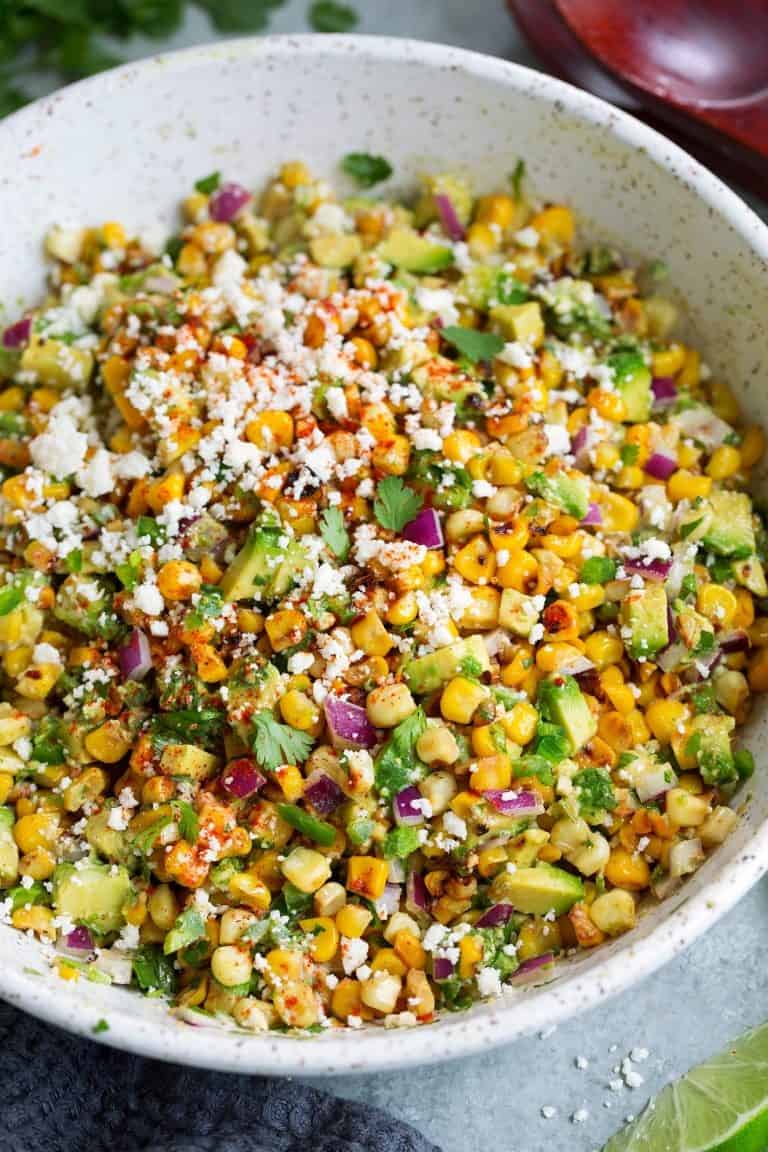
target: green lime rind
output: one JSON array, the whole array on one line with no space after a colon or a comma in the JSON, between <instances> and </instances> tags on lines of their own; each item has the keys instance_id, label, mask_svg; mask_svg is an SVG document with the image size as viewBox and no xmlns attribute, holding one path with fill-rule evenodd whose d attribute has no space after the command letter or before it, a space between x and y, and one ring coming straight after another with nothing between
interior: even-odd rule
<instances>
[{"instance_id":1,"label":"green lime rind","mask_svg":"<svg viewBox=\"0 0 768 1152\"><path fill-rule=\"evenodd\" d=\"M696 1068L652 1099L638 1118L612 1138L605 1146L603 1152L765 1152L768 1147L768 1023L742 1036L726 1050Z\"/></svg>"}]
</instances>

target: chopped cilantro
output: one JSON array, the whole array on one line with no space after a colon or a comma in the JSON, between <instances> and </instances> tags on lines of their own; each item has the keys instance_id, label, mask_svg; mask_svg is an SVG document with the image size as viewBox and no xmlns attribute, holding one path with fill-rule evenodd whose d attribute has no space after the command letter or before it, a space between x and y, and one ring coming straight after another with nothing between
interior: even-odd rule
<instances>
[{"instance_id":1,"label":"chopped cilantro","mask_svg":"<svg viewBox=\"0 0 768 1152\"><path fill-rule=\"evenodd\" d=\"M682 599L688 599L697 596L697 581L696 576L692 573L688 573L683 579L681 583L680 592Z\"/></svg>"},{"instance_id":2,"label":"chopped cilantro","mask_svg":"<svg viewBox=\"0 0 768 1152\"><path fill-rule=\"evenodd\" d=\"M404 484L400 477L388 476L378 483L376 498L374 502L374 514L380 525L386 529L398 533L412 520L423 505L422 497Z\"/></svg>"},{"instance_id":3,"label":"chopped cilantro","mask_svg":"<svg viewBox=\"0 0 768 1152\"><path fill-rule=\"evenodd\" d=\"M151 720L150 733L152 744L158 750L166 745L175 743L194 744L210 750L217 746L221 737L226 718L224 713L215 709L200 708L157 713Z\"/></svg>"},{"instance_id":4,"label":"chopped cilantro","mask_svg":"<svg viewBox=\"0 0 768 1152\"><path fill-rule=\"evenodd\" d=\"M533 754L556 766L569 755L571 747L570 742L562 726L544 721L538 721L536 735L536 742L533 749Z\"/></svg>"},{"instance_id":5,"label":"chopped cilantro","mask_svg":"<svg viewBox=\"0 0 768 1152\"><path fill-rule=\"evenodd\" d=\"M106 1019L101 1018L91 1027L91 1033L95 1035L98 1034L103 1033L109 1030L109 1025Z\"/></svg>"},{"instance_id":6,"label":"chopped cilantro","mask_svg":"<svg viewBox=\"0 0 768 1152\"><path fill-rule=\"evenodd\" d=\"M392 174L393 169L389 162L383 157L364 153L353 153L345 154L341 165L346 174L353 178L361 187L368 188L389 178ZM342 7L335 5L330 5L330 7Z\"/></svg>"},{"instance_id":7,"label":"chopped cilantro","mask_svg":"<svg viewBox=\"0 0 768 1152\"><path fill-rule=\"evenodd\" d=\"M639 448L638 444L626 443L620 448L620 458L623 465L628 466L636 464L639 457Z\"/></svg>"},{"instance_id":8,"label":"chopped cilantro","mask_svg":"<svg viewBox=\"0 0 768 1152\"><path fill-rule=\"evenodd\" d=\"M207 176L200 179L195 182L194 186L197 192L205 195L209 195L217 190L220 184L220 177L221 175L219 171L215 171Z\"/></svg>"},{"instance_id":9,"label":"chopped cilantro","mask_svg":"<svg viewBox=\"0 0 768 1152\"><path fill-rule=\"evenodd\" d=\"M407 858L419 849L420 845L419 829L411 826L399 826L388 832L383 845L383 854L385 859L400 858Z\"/></svg>"},{"instance_id":10,"label":"chopped cilantro","mask_svg":"<svg viewBox=\"0 0 768 1152\"><path fill-rule=\"evenodd\" d=\"M172 962L158 945L149 944L139 948L133 958L133 974L140 989L146 993L160 993L166 995L172 995L176 989L176 975Z\"/></svg>"},{"instance_id":11,"label":"chopped cilantro","mask_svg":"<svg viewBox=\"0 0 768 1152\"><path fill-rule=\"evenodd\" d=\"M509 177L514 199L518 202L522 196L522 187L526 172L526 164L524 159L520 158L517 161L513 170Z\"/></svg>"},{"instance_id":12,"label":"chopped cilantro","mask_svg":"<svg viewBox=\"0 0 768 1152\"><path fill-rule=\"evenodd\" d=\"M178 820L179 830L183 839L192 844L195 843L199 835L199 819L194 809L190 803L182 800L178 800L174 802L174 806L179 812Z\"/></svg>"},{"instance_id":13,"label":"chopped cilantro","mask_svg":"<svg viewBox=\"0 0 768 1152\"><path fill-rule=\"evenodd\" d=\"M613 810L618 805L610 777L605 770L597 768L586 768L576 774L573 779L573 783L577 791L580 813L588 819L595 819L602 813Z\"/></svg>"},{"instance_id":14,"label":"chopped cilantro","mask_svg":"<svg viewBox=\"0 0 768 1152\"><path fill-rule=\"evenodd\" d=\"M329 507L323 511L320 523L320 534L331 552L342 562L346 560L349 552L350 544L350 538L346 526L343 513L339 507Z\"/></svg>"},{"instance_id":15,"label":"chopped cilantro","mask_svg":"<svg viewBox=\"0 0 768 1152\"><path fill-rule=\"evenodd\" d=\"M388 740L376 758L375 765L375 784L377 790L382 797L390 798L421 775L422 765L415 752L416 743L427 727L426 715L420 707L393 729Z\"/></svg>"},{"instance_id":16,"label":"chopped cilantro","mask_svg":"<svg viewBox=\"0 0 768 1152\"><path fill-rule=\"evenodd\" d=\"M270 771L274 771L283 764L299 764L308 758L314 740L308 735L276 720L270 711L263 710L254 717L254 732L252 748L259 765Z\"/></svg>"},{"instance_id":17,"label":"chopped cilantro","mask_svg":"<svg viewBox=\"0 0 768 1152\"><path fill-rule=\"evenodd\" d=\"M453 325L449 325L442 330L442 336L447 342L455 347L464 358L474 364L479 362L492 360L504 348L504 341L502 337L494 333L488 332L480 332L474 329Z\"/></svg>"}]
</instances>

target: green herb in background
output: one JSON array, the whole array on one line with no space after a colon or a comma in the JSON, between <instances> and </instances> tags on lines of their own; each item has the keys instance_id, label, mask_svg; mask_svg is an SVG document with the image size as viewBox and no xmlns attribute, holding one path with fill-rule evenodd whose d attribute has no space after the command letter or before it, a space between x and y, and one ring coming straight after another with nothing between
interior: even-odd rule
<instances>
[{"instance_id":1,"label":"green herb in background","mask_svg":"<svg viewBox=\"0 0 768 1152\"><path fill-rule=\"evenodd\" d=\"M309 15L309 22L315 31L323 33L340 33L349 31L357 25L358 19L356 11L348 5L336 3L331 0L318 0L310 6Z\"/></svg>"}]
</instances>

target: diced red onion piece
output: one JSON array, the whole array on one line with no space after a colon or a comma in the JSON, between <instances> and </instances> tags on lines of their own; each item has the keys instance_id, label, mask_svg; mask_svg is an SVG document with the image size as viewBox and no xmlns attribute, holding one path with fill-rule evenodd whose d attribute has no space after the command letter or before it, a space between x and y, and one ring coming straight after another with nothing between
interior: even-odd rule
<instances>
[{"instance_id":1,"label":"diced red onion piece","mask_svg":"<svg viewBox=\"0 0 768 1152\"><path fill-rule=\"evenodd\" d=\"M644 466L645 471L656 479L667 480L678 467L678 463L676 459L661 453L655 452L648 459Z\"/></svg>"},{"instance_id":2,"label":"diced red onion piece","mask_svg":"<svg viewBox=\"0 0 768 1152\"><path fill-rule=\"evenodd\" d=\"M425 818L422 810L423 798L417 786L410 785L398 792L393 801L393 813L396 824L404 826L413 826L423 823Z\"/></svg>"},{"instance_id":3,"label":"diced red onion piece","mask_svg":"<svg viewBox=\"0 0 768 1152\"><path fill-rule=\"evenodd\" d=\"M545 810L539 795L533 791L506 789L508 790L487 790L482 793L483 797L498 811L504 815L510 815L523 817L541 814Z\"/></svg>"},{"instance_id":4,"label":"diced red onion piece","mask_svg":"<svg viewBox=\"0 0 768 1152\"><path fill-rule=\"evenodd\" d=\"M672 878L678 878L695 871L704 860L705 856L700 838L693 838L688 840L680 841L671 847L669 857L669 873Z\"/></svg>"},{"instance_id":5,"label":"diced red onion piece","mask_svg":"<svg viewBox=\"0 0 768 1152\"><path fill-rule=\"evenodd\" d=\"M475 927L479 928L494 927L506 924L515 911L513 905L505 903L501 903L492 906L486 911L476 923Z\"/></svg>"},{"instance_id":6,"label":"diced red onion piece","mask_svg":"<svg viewBox=\"0 0 768 1152\"><path fill-rule=\"evenodd\" d=\"M365 708L343 700L329 693L324 702L324 711L333 746L336 750L373 747L377 742L376 732L367 717Z\"/></svg>"},{"instance_id":7,"label":"diced red onion piece","mask_svg":"<svg viewBox=\"0 0 768 1152\"><path fill-rule=\"evenodd\" d=\"M4 330L2 342L4 347L13 349L21 347L28 343L31 333L32 322L30 317L26 317L9 326Z\"/></svg>"},{"instance_id":8,"label":"diced red onion piece","mask_svg":"<svg viewBox=\"0 0 768 1152\"><path fill-rule=\"evenodd\" d=\"M124 679L139 681L144 679L153 666L149 640L145 633L140 629L134 628L125 644L119 649L118 656L119 665Z\"/></svg>"},{"instance_id":9,"label":"diced red onion piece","mask_svg":"<svg viewBox=\"0 0 768 1152\"><path fill-rule=\"evenodd\" d=\"M413 543L422 545L429 549L442 548L444 544L444 538L438 513L432 508L423 508L412 521L405 525L402 531L403 538Z\"/></svg>"},{"instance_id":10,"label":"diced red onion piece","mask_svg":"<svg viewBox=\"0 0 768 1152\"><path fill-rule=\"evenodd\" d=\"M65 934L63 943L66 949L73 952L89 952L93 950L94 946L94 942L91 933L87 927L80 925Z\"/></svg>"},{"instance_id":11,"label":"diced red onion piece","mask_svg":"<svg viewBox=\"0 0 768 1152\"><path fill-rule=\"evenodd\" d=\"M409 912L423 912L427 910L429 902L429 895L422 875L412 870L408 874L406 885L406 906Z\"/></svg>"},{"instance_id":12,"label":"diced red onion piece","mask_svg":"<svg viewBox=\"0 0 768 1152\"><path fill-rule=\"evenodd\" d=\"M599 525L603 522L602 512L598 504L593 502L589 504L588 510L585 516L582 518L581 523L585 525Z\"/></svg>"},{"instance_id":13,"label":"diced red onion piece","mask_svg":"<svg viewBox=\"0 0 768 1152\"><path fill-rule=\"evenodd\" d=\"M654 377L651 385L653 394L655 407L662 407L671 403L677 398L677 387L672 377Z\"/></svg>"},{"instance_id":14,"label":"diced red onion piece","mask_svg":"<svg viewBox=\"0 0 768 1152\"><path fill-rule=\"evenodd\" d=\"M653 559L647 563L641 560L623 560L623 566L626 572L631 575L639 575L649 580L656 582L663 582L666 578L672 566L672 562L657 559Z\"/></svg>"},{"instance_id":15,"label":"diced red onion piece","mask_svg":"<svg viewBox=\"0 0 768 1152\"><path fill-rule=\"evenodd\" d=\"M729 654L748 651L750 644L749 637L746 631L742 630L735 630L721 637L719 641L720 650L724 653Z\"/></svg>"},{"instance_id":16,"label":"diced red onion piece","mask_svg":"<svg viewBox=\"0 0 768 1152\"><path fill-rule=\"evenodd\" d=\"M221 784L224 791L234 798L243 799L257 792L267 784L267 779L260 771L253 760L247 756L230 761L221 777Z\"/></svg>"},{"instance_id":17,"label":"diced red onion piece","mask_svg":"<svg viewBox=\"0 0 768 1152\"><path fill-rule=\"evenodd\" d=\"M588 438L588 431L586 426L582 425L571 439L571 452L574 456L578 456L586 447Z\"/></svg>"},{"instance_id":18,"label":"diced red onion piece","mask_svg":"<svg viewBox=\"0 0 768 1152\"><path fill-rule=\"evenodd\" d=\"M383 918L393 915L399 910L401 897L402 887L401 885L388 882L385 886L384 891L381 896L375 903L377 914Z\"/></svg>"},{"instance_id":19,"label":"diced red onion piece","mask_svg":"<svg viewBox=\"0 0 768 1152\"><path fill-rule=\"evenodd\" d=\"M686 684L695 684L710 678L712 672L723 657L723 652L717 648L706 653L696 656L694 662L680 672L680 678Z\"/></svg>"},{"instance_id":20,"label":"diced red onion piece","mask_svg":"<svg viewBox=\"0 0 768 1152\"><path fill-rule=\"evenodd\" d=\"M322 815L327 815L333 812L345 799L343 791L334 779L320 770L316 770L307 779L304 791L304 796L312 805L314 809Z\"/></svg>"},{"instance_id":21,"label":"diced red onion piece","mask_svg":"<svg viewBox=\"0 0 768 1152\"><path fill-rule=\"evenodd\" d=\"M522 962L511 978L514 983L521 984L531 981L532 982L553 968L555 959L553 952L547 952L535 957L530 958Z\"/></svg>"},{"instance_id":22,"label":"diced red onion piece","mask_svg":"<svg viewBox=\"0 0 768 1152\"><path fill-rule=\"evenodd\" d=\"M453 203L448 195L438 192L434 197L436 205L441 221L444 230L452 241L462 241L465 237L465 230L460 221Z\"/></svg>"},{"instance_id":23,"label":"diced red onion piece","mask_svg":"<svg viewBox=\"0 0 768 1152\"><path fill-rule=\"evenodd\" d=\"M251 198L251 194L241 185L234 182L227 182L220 186L212 195L209 201L209 213L212 219L218 222L230 222Z\"/></svg>"},{"instance_id":24,"label":"diced red onion piece","mask_svg":"<svg viewBox=\"0 0 768 1152\"><path fill-rule=\"evenodd\" d=\"M451 960L445 957L434 956L432 963L432 968L433 978L437 981L441 981L449 979L454 974L454 965Z\"/></svg>"}]
</instances>

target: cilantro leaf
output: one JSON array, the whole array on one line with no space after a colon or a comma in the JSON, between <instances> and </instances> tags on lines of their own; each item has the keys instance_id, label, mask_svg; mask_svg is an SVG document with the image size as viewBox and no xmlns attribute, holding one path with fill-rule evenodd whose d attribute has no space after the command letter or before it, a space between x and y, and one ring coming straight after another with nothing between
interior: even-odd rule
<instances>
[{"instance_id":1,"label":"cilantro leaf","mask_svg":"<svg viewBox=\"0 0 768 1152\"><path fill-rule=\"evenodd\" d=\"M526 173L526 162L521 158L519 158L513 171L510 176L510 182L512 189L514 199L518 202L521 198L523 181Z\"/></svg>"},{"instance_id":2,"label":"cilantro leaf","mask_svg":"<svg viewBox=\"0 0 768 1152\"><path fill-rule=\"evenodd\" d=\"M295 764L305 761L313 745L313 739L305 733L278 722L269 710L261 710L254 719L254 734L252 748L259 765L270 771L274 771L283 764Z\"/></svg>"},{"instance_id":3,"label":"cilantro leaf","mask_svg":"<svg viewBox=\"0 0 768 1152\"><path fill-rule=\"evenodd\" d=\"M578 798L580 814L588 818L595 819L602 813L613 810L618 804L610 777L605 770L597 768L587 768L575 774L573 781Z\"/></svg>"},{"instance_id":4,"label":"cilantro leaf","mask_svg":"<svg viewBox=\"0 0 768 1152\"><path fill-rule=\"evenodd\" d=\"M109 1025L106 1019L101 1018L91 1027L91 1031L94 1035L109 1031Z\"/></svg>"},{"instance_id":5,"label":"cilantro leaf","mask_svg":"<svg viewBox=\"0 0 768 1152\"><path fill-rule=\"evenodd\" d=\"M352 7L329 0L318 0L309 7L309 22L315 31L323 33L342 33L350 30L357 25L359 18L357 13Z\"/></svg>"},{"instance_id":6,"label":"cilantro leaf","mask_svg":"<svg viewBox=\"0 0 768 1152\"><path fill-rule=\"evenodd\" d=\"M153 747L157 750L174 743L195 744L208 750L214 749L221 737L226 718L224 713L215 709L183 709L175 711L161 712L152 717L150 728L150 734Z\"/></svg>"},{"instance_id":7,"label":"cilantro leaf","mask_svg":"<svg viewBox=\"0 0 768 1152\"><path fill-rule=\"evenodd\" d=\"M423 774L423 766L415 753L416 743L427 727L427 720L424 710L420 707L393 729L387 742L376 757L375 766L375 786L382 797L391 797Z\"/></svg>"},{"instance_id":8,"label":"cilantro leaf","mask_svg":"<svg viewBox=\"0 0 768 1152\"><path fill-rule=\"evenodd\" d=\"M378 484L376 498L374 504L374 514L380 525L386 529L398 533L412 520L423 505L423 498L404 484L400 477L388 476Z\"/></svg>"},{"instance_id":9,"label":"cilantro leaf","mask_svg":"<svg viewBox=\"0 0 768 1152\"><path fill-rule=\"evenodd\" d=\"M391 164L383 157L360 152L356 152L345 154L340 165L345 173L351 177L363 188L368 188L389 178L393 171Z\"/></svg>"},{"instance_id":10,"label":"cilantro leaf","mask_svg":"<svg viewBox=\"0 0 768 1152\"><path fill-rule=\"evenodd\" d=\"M320 527L320 534L331 552L341 561L345 561L348 555L350 546L350 539L341 509L337 507L329 507L322 512Z\"/></svg>"},{"instance_id":11,"label":"cilantro leaf","mask_svg":"<svg viewBox=\"0 0 768 1152\"><path fill-rule=\"evenodd\" d=\"M218 189L220 182L220 172L217 170L207 176L196 181L194 185L196 191L202 194L209 195Z\"/></svg>"},{"instance_id":12,"label":"cilantro leaf","mask_svg":"<svg viewBox=\"0 0 768 1152\"><path fill-rule=\"evenodd\" d=\"M408 857L418 850L420 846L420 829L410 826L403 826L392 829L386 836L383 846L383 854L385 859L399 858L403 859Z\"/></svg>"},{"instance_id":13,"label":"cilantro leaf","mask_svg":"<svg viewBox=\"0 0 768 1152\"><path fill-rule=\"evenodd\" d=\"M179 809L178 823L180 832L183 839L192 844L197 840L199 833L199 819L192 805L185 801L180 800L175 802L175 807Z\"/></svg>"},{"instance_id":14,"label":"cilantro leaf","mask_svg":"<svg viewBox=\"0 0 768 1152\"><path fill-rule=\"evenodd\" d=\"M463 357L472 363L493 359L504 348L504 341L502 337L494 333L486 332L480 332L474 329L453 325L442 329L442 335L445 340L456 348Z\"/></svg>"},{"instance_id":15,"label":"cilantro leaf","mask_svg":"<svg viewBox=\"0 0 768 1152\"><path fill-rule=\"evenodd\" d=\"M280 5L283 0L220 0L196 0L197 5L207 12L215 28L222 32L258 32L267 27L269 19L269 9Z\"/></svg>"},{"instance_id":16,"label":"cilantro leaf","mask_svg":"<svg viewBox=\"0 0 768 1152\"><path fill-rule=\"evenodd\" d=\"M178 951L206 937L205 921L195 905L191 904L177 917L173 926L166 936L163 945L163 951L166 956Z\"/></svg>"},{"instance_id":17,"label":"cilantro leaf","mask_svg":"<svg viewBox=\"0 0 768 1152\"><path fill-rule=\"evenodd\" d=\"M140 989L147 994L152 992L170 995L176 991L176 974L171 960L163 954L162 949L157 945L144 945L135 953L132 964L134 977Z\"/></svg>"}]
</instances>

